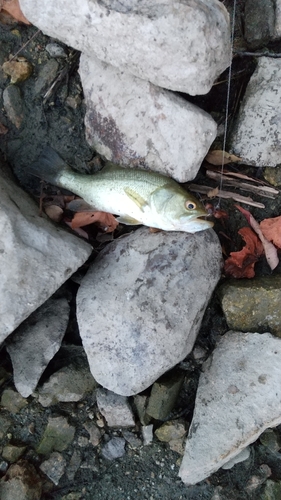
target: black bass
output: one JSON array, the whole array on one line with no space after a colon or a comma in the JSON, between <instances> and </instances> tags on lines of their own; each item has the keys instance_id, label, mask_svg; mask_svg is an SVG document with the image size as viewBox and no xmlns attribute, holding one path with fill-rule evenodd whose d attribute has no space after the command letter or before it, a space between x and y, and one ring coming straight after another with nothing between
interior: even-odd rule
<instances>
[{"instance_id":1,"label":"black bass","mask_svg":"<svg viewBox=\"0 0 281 500\"><path fill-rule=\"evenodd\" d=\"M197 199L185 190L174 180L158 173L139 169L123 168L113 164L106 165L103 170L93 175L80 174L73 171L52 148L47 147L39 158L27 171L56 186L67 189L85 200L93 209L119 215L118 222L130 225L137 225L141 224L151 227L169 231L182 231L192 233L213 227L213 222L200 218L207 215L205 209Z\"/></svg>"}]
</instances>

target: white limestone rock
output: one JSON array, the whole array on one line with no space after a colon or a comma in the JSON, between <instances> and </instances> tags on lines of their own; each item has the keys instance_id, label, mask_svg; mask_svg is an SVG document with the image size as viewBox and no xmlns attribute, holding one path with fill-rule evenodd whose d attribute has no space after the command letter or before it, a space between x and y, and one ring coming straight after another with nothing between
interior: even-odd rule
<instances>
[{"instance_id":1,"label":"white limestone rock","mask_svg":"<svg viewBox=\"0 0 281 500\"><path fill-rule=\"evenodd\" d=\"M243 162L247 164L260 167L269 166L274 167L281 163L281 117L280 113L281 101L281 89L280 85L281 73L281 60L264 57L259 58L257 67L249 82L239 113L230 142L231 150L237 155L242 158Z\"/></svg>"},{"instance_id":2,"label":"white limestone rock","mask_svg":"<svg viewBox=\"0 0 281 500\"><path fill-rule=\"evenodd\" d=\"M206 306L219 279L221 266L221 248L217 237L212 229L193 234L164 232L150 233L148 228L143 227L123 238L112 242L99 255L83 279L77 295L77 316L80 333L92 374L99 384L118 394L128 396L142 391L149 386L164 373L181 361L192 350Z\"/></svg>"},{"instance_id":3,"label":"white limestone rock","mask_svg":"<svg viewBox=\"0 0 281 500\"><path fill-rule=\"evenodd\" d=\"M11 180L7 171L0 164L0 200L1 204L0 217L0 267L1 271L0 290L0 344L24 320L53 294L87 259L91 253L92 247L85 242L52 224L43 217L39 217L38 208L31 198Z\"/></svg>"},{"instance_id":4,"label":"white limestone rock","mask_svg":"<svg viewBox=\"0 0 281 500\"><path fill-rule=\"evenodd\" d=\"M80 74L86 102L86 111L85 122L87 139L91 146L110 161L126 166L135 167L146 167L170 176L181 182L192 180L196 175L204 158L216 136L217 126L212 117L202 110L174 93L155 86L148 82L128 74L93 57L82 55L80 61Z\"/></svg>"},{"instance_id":5,"label":"white limestone rock","mask_svg":"<svg viewBox=\"0 0 281 500\"><path fill-rule=\"evenodd\" d=\"M33 313L18 328L8 339L6 347L12 361L13 367L14 383L19 393L25 398L31 395L35 388L42 374L49 362L59 349L68 323L70 308L66 298L55 299L51 298Z\"/></svg>"},{"instance_id":6,"label":"white limestone rock","mask_svg":"<svg viewBox=\"0 0 281 500\"><path fill-rule=\"evenodd\" d=\"M229 64L231 59L229 19L228 12L219 0L192 0L178 1L163 0L155 2L148 0L126 0L121 3L115 0L80 0L78 5L77 0L40 0L20 0L21 9L30 22L39 28L47 35L56 38L90 56L96 56L102 61L113 65L123 71L134 75L162 87L191 94L204 94L209 91L214 81Z\"/></svg>"},{"instance_id":7,"label":"white limestone rock","mask_svg":"<svg viewBox=\"0 0 281 500\"><path fill-rule=\"evenodd\" d=\"M277 426L281 423L281 366L280 362L281 350L281 340L268 333L261 334L255 333L246 333L229 331L222 337L210 358L203 364L203 372L200 376L199 385L196 398L194 414L186 444L185 454L180 469L180 476L186 484L193 485L206 478L223 466L259 437L265 429Z\"/></svg>"}]
</instances>

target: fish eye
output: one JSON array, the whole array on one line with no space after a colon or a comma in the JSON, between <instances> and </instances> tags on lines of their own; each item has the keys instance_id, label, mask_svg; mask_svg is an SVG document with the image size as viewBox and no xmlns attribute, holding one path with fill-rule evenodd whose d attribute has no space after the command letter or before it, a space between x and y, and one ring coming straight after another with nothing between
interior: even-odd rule
<instances>
[{"instance_id":1,"label":"fish eye","mask_svg":"<svg viewBox=\"0 0 281 500\"><path fill-rule=\"evenodd\" d=\"M185 207L190 210L192 210L196 208L196 204L193 202L189 200L188 199L185 203Z\"/></svg>"}]
</instances>

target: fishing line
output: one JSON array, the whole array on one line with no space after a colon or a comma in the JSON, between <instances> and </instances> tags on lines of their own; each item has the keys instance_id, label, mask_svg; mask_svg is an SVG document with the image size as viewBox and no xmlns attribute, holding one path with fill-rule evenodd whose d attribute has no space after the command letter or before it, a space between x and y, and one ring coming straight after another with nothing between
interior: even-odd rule
<instances>
[{"instance_id":1,"label":"fishing line","mask_svg":"<svg viewBox=\"0 0 281 500\"><path fill-rule=\"evenodd\" d=\"M226 106L225 115L225 123L223 141L223 151L222 158L220 183L219 190L222 191L223 182L224 162L225 156L226 142L227 138L228 124L229 104L230 96L231 81L232 73L233 48L234 44L235 19L236 15L236 0L234 0L233 7L231 34L231 60L228 73L227 88ZM221 197L219 193L219 198L217 208L220 208Z\"/></svg>"}]
</instances>

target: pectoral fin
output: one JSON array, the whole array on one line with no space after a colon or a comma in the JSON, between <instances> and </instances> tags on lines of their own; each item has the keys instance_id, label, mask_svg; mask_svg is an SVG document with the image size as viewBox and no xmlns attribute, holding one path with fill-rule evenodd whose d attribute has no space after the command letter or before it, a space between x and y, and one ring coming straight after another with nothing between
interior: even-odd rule
<instances>
[{"instance_id":1,"label":"pectoral fin","mask_svg":"<svg viewBox=\"0 0 281 500\"><path fill-rule=\"evenodd\" d=\"M140 210L144 211L145 207L149 205L147 203L146 201L142 196L137 193L132 189L128 187L127 186L124 190L127 195L140 209Z\"/></svg>"},{"instance_id":2,"label":"pectoral fin","mask_svg":"<svg viewBox=\"0 0 281 500\"><path fill-rule=\"evenodd\" d=\"M142 224L141 222L131 217L127 216L121 216L116 218L116 220L120 223L127 225L138 225Z\"/></svg>"}]
</instances>

